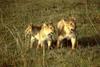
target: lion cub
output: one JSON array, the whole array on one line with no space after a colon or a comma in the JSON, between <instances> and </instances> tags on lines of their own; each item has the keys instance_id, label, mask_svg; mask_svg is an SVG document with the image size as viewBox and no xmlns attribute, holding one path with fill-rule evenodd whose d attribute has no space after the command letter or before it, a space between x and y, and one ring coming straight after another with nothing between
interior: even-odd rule
<instances>
[{"instance_id":1,"label":"lion cub","mask_svg":"<svg viewBox=\"0 0 100 67\"><path fill-rule=\"evenodd\" d=\"M69 18L68 20L61 19L58 23L57 25L58 33L57 46L58 47L60 47L61 41L66 38L69 40L71 40L72 48L73 49L75 49L76 41L76 30L75 32L76 28L76 25L75 18L71 17L73 18Z\"/></svg>"},{"instance_id":2,"label":"lion cub","mask_svg":"<svg viewBox=\"0 0 100 67\"><path fill-rule=\"evenodd\" d=\"M54 28L52 24L46 24L46 23L43 23L41 26L41 27L36 26L35 27L32 24L28 26L27 29L25 30L26 36L27 34L31 34L31 44L30 47L32 47L33 43L37 40L38 41L37 48L42 47L45 45L45 42L47 42L48 45L48 50L51 47L52 39L53 39ZM36 30L37 28L38 32L36 32L37 33L33 32L34 30ZM35 28L36 28L36 29ZM34 33L35 33L35 34ZM33 35L34 34L34 35Z\"/></svg>"}]
</instances>

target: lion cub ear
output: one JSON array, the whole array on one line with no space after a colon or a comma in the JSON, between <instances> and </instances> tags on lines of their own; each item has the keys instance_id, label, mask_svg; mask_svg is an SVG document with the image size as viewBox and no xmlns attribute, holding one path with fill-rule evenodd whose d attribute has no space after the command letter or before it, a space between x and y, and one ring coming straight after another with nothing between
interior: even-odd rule
<instances>
[{"instance_id":1,"label":"lion cub ear","mask_svg":"<svg viewBox=\"0 0 100 67\"><path fill-rule=\"evenodd\" d=\"M32 22L31 24L30 22L29 26L33 26Z\"/></svg>"},{"instance_id":2,"label":"lion cub ear","mask_svg":"<svg viewBox=\"0 0 100 67\"><path fill-rule=\"evenodd\" d=\"M42 29L43 28L47 26L46 23L43 23Z\"/></svg>"},{"instance_id":3,"label":"lion cub ear","mask_svg":"<svg viewBox=\"0 0 100 67\"><path fill-rule=\"evenodd\" d=\"M62 18L60 21L64 22L66 20Z\"/></svg>"},{"instance_id":4,"label":"lion cub ear","mask_svg":"<svg viewBox=\"0 0 100 67\"><path fill-rule=\"evenodd\" d=\"M51 22L49 22L48 25L51 24L49 25L53 25L53 23Z\"/></svg>"},{"instance_id":5,"label":"lion cub ear","mask_svg":"<svg viewBox=\"0 0 100 67\"><path fill-rule=\"evenodd\" d=\"M69 19L75 22L76 20L76 18L72 16L73 17L69 17Z\"/></svg>"}]
</instances>

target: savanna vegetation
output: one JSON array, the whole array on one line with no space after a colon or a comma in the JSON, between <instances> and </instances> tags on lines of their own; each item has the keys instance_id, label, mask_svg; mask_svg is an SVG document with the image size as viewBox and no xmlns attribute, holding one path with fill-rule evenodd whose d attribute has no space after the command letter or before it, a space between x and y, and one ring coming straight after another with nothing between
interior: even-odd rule
<instances>
[{"instance_id":1,"label":"savanna vegetation","mask_svg":"<svg viewBox=\"0 0 100 67\"><path fill-rule=\"evenodd\" d=\"M100 0L0 0L0 67L100 67ZM29 23L38 24L40 24L46 22L52 22L56 27L57 22L62 18L66 18L70 16L74 16L77 20L76 19L77 30L77 34L78 44L77 48L73 51L71 51L71 47L65 47L58 49L56 48L49 50L46 49L45 58L45 62L43 65L43 54L42 49L38 50L34 47L30 49L31 48L28 48L30 38L25 39L24 35L24 31Z\"/></svg>"}]
</instances>

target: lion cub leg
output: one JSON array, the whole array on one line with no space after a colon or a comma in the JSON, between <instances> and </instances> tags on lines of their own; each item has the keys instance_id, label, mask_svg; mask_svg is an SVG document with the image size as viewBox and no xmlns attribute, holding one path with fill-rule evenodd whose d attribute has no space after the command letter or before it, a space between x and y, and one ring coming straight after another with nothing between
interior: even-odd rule
<instances>
[{"instance_id":1,"label":"lion cub leg","mask_svg":"<svg viewBox=\"0 0 100 67\"><path fill-rule=\"evenodd\" d=\"M37 49L41 46L41 42L39 41L38 40Z\"/></svg>"},{"instance_id":2,"label":"lion cub leg","mask_svg":"<svg viewBox=\"0 0 100 67\"><path fill-rule=\"evenodd\" d=\"M50 49L51 45L52 42L49 40L48 41L48 49Z\"/></svg>"},{"instance_id":3,"label":"lion cub leg","mask_svg":"<svg viewBox=\"0 0 100 67\"><path fill-rule=\"evenodd\" d=\"M35 41L35 37L31 36L31 41L30 48L32 48L33 44Z\"/></svg>"},{"instance_id":4,"label":"lion cub leg","mask_svg":"<svg viewBox=\"0 0 100 67\"><path fill-rule=\"evenodd\" d=\"M75 49L76 41L76 37L72 37L71 39L72 49Z\"/></svg>"},{"instance_id":5,"label":"lion cub leg","mask_svg":"<svg viewBox=\"0 0 100 67\"><path fill-rule=\"evenodd\" d=\"M63 41L63 36L61 34L58 38L57 43L57 47L58 49L61 45L60 46L62 39Z\"/></svg>"}]
</instances>

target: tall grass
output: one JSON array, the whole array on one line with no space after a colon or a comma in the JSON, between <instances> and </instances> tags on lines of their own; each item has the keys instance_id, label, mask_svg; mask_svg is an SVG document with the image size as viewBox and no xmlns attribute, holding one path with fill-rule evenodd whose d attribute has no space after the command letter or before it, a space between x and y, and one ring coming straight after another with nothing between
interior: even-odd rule
<instances>
[{"instance_id":1,"label":"tall grass","mask_svg":"<svg viewBox=\"0 0 100 67\"><path fill-rule=\"evenodd\" d=\"M1 7L0 5L0 67L43 67L45 66L46 67L99 67L100 65L100 37L99 33L100 29L99 23L100 19L100 4L99 6L100 1L98 0L56 0L38 0L40 1L34 0L17 0L11 1L13 0L8 1L4 0L1 0L0 3ZM51 50L46 50L45 53L45 62L44 66L43 65L43 52L41 48L38 52L34 46L32 49L28 48L30 43L30 38L25 38L24 35L24 31L28 23L32 22L32 23L36 24L40 24L46 22L52 22L55 26L61 18L66 18L70 16L75 16L77 20L77 38L78 36L79 45L76 49L75 51L71 51L71 49L70 47L58 49L55 48Z\"/></svg>"}]
</instances>

